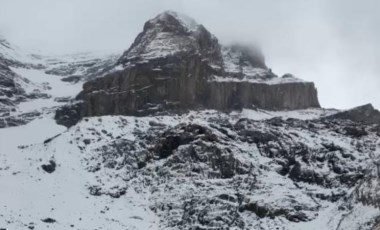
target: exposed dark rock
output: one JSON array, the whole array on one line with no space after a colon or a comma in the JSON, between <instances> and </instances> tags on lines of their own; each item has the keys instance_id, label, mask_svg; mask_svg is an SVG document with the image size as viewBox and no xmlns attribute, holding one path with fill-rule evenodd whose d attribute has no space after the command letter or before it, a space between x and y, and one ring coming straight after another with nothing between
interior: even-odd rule
<instances>
[{"instance_id":1,"label":"exposed dark rock","mask_svg":"<svg viewBox=\"0 0 380 230\"><path fill-rule=\"evenodd\" d=\"M231 178L235 175L244 174L249 174L250 166L235 158L232 150L220 144L221 140L218 140L212 130L195 124L191 124L189 125L181 125L167 131L158 139L155 147L153 150L158 154L160 158L168 158L164 166L170 168L174 171L180 172L187 167L192 173L209 178ZM239 151L238 149L234 149L234 151Z\"/></svg>"},{"instance_id":2,"label":"exposed dark rock","mask_svg":"<svg viewBox=\"0 0 380 230\"><path fill-rule=\"evenodd\" d=\"M52 137L47 139L42 143L47 144L49 143L57 137L61 135L62 134L57 134L59 135L56 135Z\"/></svg>"},{"instance_id":3,"label":"exposed dark rock","mask_svg":"<svg viewBox=\"0 0 380 230\"><path fill-rule=\"evenodd\" d=\"M205 97L209 100L205 103L205 107L216 109L224 111L233 109L250 108L259 108L271 110L288 110L303 109L313 107L319 107L319 103L317 97L317 92L313 83L306 82L304 83L291 83L273 84L240 82L221 82L213 81L207 83L209 94Z\"/></svg>"},{"instance_id":4,"label":"exposed dark rock","mask_svg":"<svg viewBox=\"0 0 380 230\"><path fill-rule=\"evenodd\" d=\"M68 104L61 107L56 110L55 119L57 123L58 124L63 125L67 127L70 127L74 125L82 118L81 113L81 107L82 107L81 103L77 103L73 104Z\"/></svg>"},{"instance_id":5,"label":"exposed dark rock","mask_svg":"<svg viewBox=\"0 0 380 230\"><path fill-rule=\"evenodd\" d=\"M264 144L268 143L268 142L277 140L276 136L272 134L268 133L264 133L260 131L256 130L248 129L250 130L242 130L240 133L241 137L242 135L242 140L245 141L250 142L248 143Z\"/></svg>"},{"instance_id":6,"label":"exposed dark rock","mask_svg":"<svg viewBox=\"0 0 380 230\"><path fill-rule=\"evenodd\" d=\"M71 99L71 97L57 97L53 99L55 100L53 101L60 102L66 102L66 103L70 101Z\"/></svg>"},{"instance_id":7,"label":"exposed dark rock","mask_svg":"<svg viewBox=\"0 0 380 230\"><path fill-rule=\"evenodd\" d=\"M38 89L37 91L35 91L31 93L26 95L27 98L30 99L46 99L51 98L51 95L45 93L41 93Z\"/></svg>"},{"instance_id":8,"label":"exposed dark rock","mask_svg":"<svg viewBox=\"0 0 380 230\"><path fill-rule=\"evenodd\" d=\"M48 164L43 164L41 167L44 171L48 173L52 173L54 172L56 168L56 164L54 160L50 160Z\"/></svg>"},{"instance_id":9,"label":"exposed dark rock","mask_svg":"<svg viewBox=\"0 0 380 230\"><path fill-rule=\"evenodd\" d=\"M91 186L88 188L89 190L90 195L94 196L98 196L102 195L101 188L97 186Z\"/></svg>"},{"instance_id":10,"label":"exposed dark rock","mask_svg":"<svg viewBox=\"0 0 380 230\"><path fill-rule=\"evenodd\" d=\"M323 145L329 152L340 151L342 152L343 151L342 147L335 145L337 144L331 143L324 143Z\"/></svg>"},{"instance_id":11,"label":"exposed dark rock","mask_svg":"<svg viewBox=\"0 0 380 230\"><path fill-rule=\"evenodd\" d=\"M339 193L332 193L327 195L325 194L316 194L316 197L322 200L327 200L333 202L335 202L342 198L346 195L346 192L341 192Z\"/></svg>"},{"instance_id":12,"label":"exposed dark rock","mask_svg":"<svg viewBox=\"0 0 380 230\"><path fill-rule=\"evenodd\" d=\"M324 178L322 176L310 169L303 169L300 163L298 162L296 162L296 163L293 167L289 173L289 178L290 178L296 181L300 181L312 184L317 184L321 185L326 184L326 182Z\"/></svg>"},{"instance_id":13,"label":"exposed dark rock","mask_svg":"<svg viewBox=\"0 0 380 230\"><path fill-rule=\"evenodd\" d=\"M245 210L253 212L259 217L262 218L268 217L270 218L274 218L279 216L283 216L287 218L288 220L293 222L308 221L309 217L304 213L300 211L290 210L292 209L278 208L274 208L269 205L265 205L265 204L262 205L256 202L257 203L249 203L244 205L239 208L240 211L245 211Z\"/></svg>"},{"instance_id":14,"label":"exposed dark rock","mask_svg":"<svg viewBox=\"0 0 380 230\"><path fill-rule=\"evenodd\" d=\"M330 119L337 119L350 120L354 122L356 122L368 124L380 124L380 112L374 108L371 104L368 104L354 108L353 109L338 113L328 117L325 118Z\"/></svg>"},{"instance_id":15,"label":"exposed dark rock","mask_svg":"<svg viewBox=\"0 0 380 230\"><path fill-rule=\"evenodd\" d=\"M216 140L216 136L212 134L212 132L204 127L194 124L189 125L184 125L179 127L180 132L178 132L178 129L170 130L166 131L162 136L156 145L155 150L158 154L160 158L165 158L171 155L179 146L188 144L193 141L197 139L207 140L208 141L212 141Z\"/></svg>"},{"instance_id":16,"label":"exposed dark rock","mask_svg":"<svg viewBox=\"0 0 380 230\"><path fill-rule=\"evenodd\" d=\"M28 123L41 115L41 113L37 111L33 111L35 112L29 112L14 116L9 116L9 114L4 114L2 118L0 115L0 128L11 127L13 127L27 124Z\"/></svg>"},{"instance_id":17,"label":"exposed dark rock","mask_svg":"<svg viewBox=\"0 0 380 230\"><path fill-rule=\"evenodd\" d=\"M7 125L4 119L0 119L0 128L5 128Z\"/></svg>"},{"instance_id":18,"label":"exposed dark rock","mask_svg":"<svg viewBox=\"0 0 380 230\"><path fill-rule=\"evenodd\" d=\"M368 135L368 133L364 128L364 127L359 128L361 127L359 127L349 126L344 128L345 134L353 137L360 138L360 137Z\"/></svg>"},{"instance_id":19,"label":"exposed dark rock","mask_svg":"<svg viewBox=\"0 0 380 230\"><path fill-rule=\"evenodd\" d=\"M66 82L76 83L80 81L82 78L83 77L77 76L68 76L70 77L65 77L61 79L61 81Z\"/></svg>"},{"instance_id":20,"label":"exposed dark rock","mask_svg":"<svg viewBox=\"0 0 380 230\"><path fill-rule=\"evenodd\" d=\"M13 105L21 101L25 100L26 96L25 90L21 87L21 85L17 83L16 78L18 78L24 81L26 81L27 80L23 79L14 72L9 68L10 64L7 60L6 60L0 56L0 97L5 98L0 100L0 109L5 105L9 105L7 106Z\"/></svg>"},{"instance_id":21,"label":"exposed dark rock","mask_svg":"<svg viewBox=\"0 0 380 230\"><path fill-rule=\"evenodd\" d=\"M51 223L55 223L58 222L54 219L49 217L49 218L42 219L41 221L46 223L53 224Z\"/></svg>"},{"instance_id":22,"label":"exposed dark rock","mask_svg":"<svg viewBox=\"0 0 380 230\"><path fill-rule=\"evenodd\" d=\"M83 141L85 145L89 145L91 142L91 140L89 139L84 139Z\"/></svg>"},{"instance_id":23,"label":"exposed dark rock","mask_svg":"<svg viewBox=\"0 0 380 230\"><path fill-rule=\"evenodd\" d=\"M185 201L183 205L183 214L181 222L176 223L177 227L181 228L183 226L194 226L194 230L195 229L200 229L204 230L212 228L217 229L224 229L224 226L235 227L239 229L244 229L245 225L236 209L235 205L231 204L230 202L215 198L216 199L209 199L205 198L201 199L195 198L188 201ZM212 207L218 207L218 209L222 209L217 213L213 212ZM203 226L201 227L195 227L196 226Z\"/></svg>"}]
</instances>

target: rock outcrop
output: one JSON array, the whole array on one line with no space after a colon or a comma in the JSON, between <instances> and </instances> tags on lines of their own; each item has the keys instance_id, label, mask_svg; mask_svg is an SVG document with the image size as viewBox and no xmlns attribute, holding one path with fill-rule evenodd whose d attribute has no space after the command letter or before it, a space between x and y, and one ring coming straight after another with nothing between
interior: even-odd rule
<instances>
[{"instance_id":1,"label":"rock outcrop","mask_svg":"<svg viewBox=\"0 0 380 230\"><path fill-rule=\"evenodd\" d=\"M316 226L320 229L361 229L357 226L374 226L374 220L380 213L375 207L379 207L380 201L379 191L378 135L373 126L344 120L339 122L319 118L303 120L296 118L305 111L277 112L268 119L262 120L258 119L259 111L253 111L249 117L241 117L242 113L237 113L233 116L216 111L192 111L188 113L159 116L136 117L132 116L107 116L86 118L52 141L45 144L44 154L58 148L56 143L69 143L75 151L68 155L81 157L81 162L89 173L95 179L87 184L88 193L96 199L100 196L107 196L128 201L131 208L140 201L130 194L138 193L147 202L143 204L160 220L158 229L311 229ZM361 136L353 136L345 131L348 125L352 125L368 134ZM65 165L60 158L60 170L66 167L71 169L71 164Z\"/></svg>"},{"instance_id":2,"label":"rock outcrop","mask_svg":"<svg viewBox=\"0 0 380 230\"><path fill-rule=\"evenodd\" d=\"M327 118L330 119L337 119L350 120L354 122L356 122L368 124L380 124L380 111L376 110L372 105L373 104L367 104L362 106L361 106L332 115Z\"/></svg>"},{"instance_id":3,"label":"rock outcrop","mask_svg":"<svg viewBox=\"0 0 380 230\"><path fill-rule=\"evenodd\" d=\"M239 45L234 45L230 47L222 47L216 38L203 26L198 24L191 19L172 12L164 12L145 24L143 32L139 34L133 44L120 58L118 63L122 70L85 83L82 91L78 98L83 100L83 107L81 112L82 116L91 116L117 114L132 115L145 115L165 110L176 109L184 110L202 108L217 109L223 111L246 108L256 107L273 110L294 109L301 109L313 107L319 107L317 92L313 83L309 82L304 82L289 75L279 78L266 66L264 58L260 52L255 49Z\"/></svg>"},{"instance_id":4,"label":"rock outcrop","mask_svg":"<svg viewBox=\"0 0 380 230\"><path fill-rule=\"evenodd\" d=\"M0 56L0 105L6 106L10 106L17 102L18 101L22 100L25 96L25 92L23 88L16 81L16 74L5 64L5 60L3 60Z\"/></svg>"}]
</instances>

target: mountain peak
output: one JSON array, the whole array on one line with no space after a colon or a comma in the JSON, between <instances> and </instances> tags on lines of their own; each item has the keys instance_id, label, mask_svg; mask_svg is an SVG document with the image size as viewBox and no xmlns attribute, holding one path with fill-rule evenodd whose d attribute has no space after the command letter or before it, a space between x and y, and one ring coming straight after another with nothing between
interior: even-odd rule
<instances>
[{"instance_id":1,"label":"mountain peak","mask_svg":"<svg viewBox=\"0 0 380 230\"><path fill-rule=\"evenodd\" d=\"M200 25L192 18L186 15L182 14L172 11L164 11L164 12L158 15L154 18L148 21L147 23L153 25L157 26L158 25L170 25L181 26L185 30L188 32L195 31L199 29Z\"/></svg>"},{"instance_id":2,"label":"mountain peak","mask_svg":"<svg viewBox=\"0 0 380 230\"><path fill-rule=\"evenodd\" d=\"M125 66L133 65L137 63L144 63L150 60L172 57L178 57L182 55L201 55L204 59L216 64L220 65L221 63L220 46L218 40L204 27L191 18L172 11L166 11L149 20L145 24L143 30L136 38L131 46L123 55L118 62Z\"/></svg>"}]
</instances>

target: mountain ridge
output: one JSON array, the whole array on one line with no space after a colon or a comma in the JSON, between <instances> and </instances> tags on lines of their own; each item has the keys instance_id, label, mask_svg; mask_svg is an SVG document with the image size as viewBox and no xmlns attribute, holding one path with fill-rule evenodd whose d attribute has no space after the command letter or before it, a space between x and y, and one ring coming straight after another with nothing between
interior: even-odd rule
<instances>
[{"instance_id":1,"label":"mountain ridge","mask_svg":"<svg viewBox=\"0 0 380 230\"><path fill-rule=\"evenodd\" d=\"M255 49L250 49L240 45L229 47L222 47L215 36L210 33L204 26L191 22L190 29L176 13L170 12L164 12L145 23L143 30L136 38L134 42L118 61L122 70L85 83L82 91L78 98L84 103L77 113L80 117L102 115L145 115L175 109L173 111L203 108L227 111L238 109L255 107L274 110L291 109L302 109L314 107L320 107L317 96L317 90L312 82L304 82L289 75L279 79L266 65L263 55Z\"/></svg>"},{"instance_id":2,"label":"mountain ridge","mask_svg":"<svg viewBox=\"0 0 380 230\"><path fill-rule=\"evenodd\" d=\"M221 47L209 32L195 26L179 23L172 12L157 16L159 20L176 20L169 26L162 24L157 28L152 24L143 31L137 43L131 45L132 55L127 52L110 58L83 57L47 60L43 69L32 65L16 65L0 58L0 229L79 230L108 229L154 230L205 229L360 230L376 230L380 224L379 174L380 150L380 113L370 104L347 110L325 109L319 107L298 106L304 109L267 109L266 104L274 104L269 95L278 98L294 98L293 104L304 101L314 86L289 74L279 77L266 66L264 57L258 51L239 46ZM138 114L125 113L123 106L128 103L132 106L146 101L153 102L137 109ZM170 100L160 109L155 106L168 96L162 92L168 93L171 99L181 98L184 108ZM15 89L21 99L7 107L3 101L17 99L4 93ZM160 41L175 42L165 47L149 47L157 36ZM247 96L247 100L229 100L242 94L251 95L252 91L258 95L255 101ZM210 102L201 106L190 106L194 98ZM87 103L96 112L83 114L83 103ZM158 33L175 33L174 41L166 38ZM153 51L165 50L165 55L151 55ZM35 89L47 97L31 96ZM153 88L156 94L139 93ZM95 100L91 102L91 95L95 95ZM197 97L198 92L207 92Z\"/></svg>"}]
</instances>

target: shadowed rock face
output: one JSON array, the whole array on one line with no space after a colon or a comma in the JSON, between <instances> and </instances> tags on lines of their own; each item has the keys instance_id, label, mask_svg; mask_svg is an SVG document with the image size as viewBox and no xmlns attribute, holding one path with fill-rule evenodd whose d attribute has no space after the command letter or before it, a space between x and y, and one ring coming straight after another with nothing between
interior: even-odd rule
<instances>
[{"instance_id":1,"label":"shadowed rock face","mask_svg":"<svg viewBox=\"0 0 380 230\"><path fill-rule=\"evenodd\" d=\"M0 107L1 109L1 105L11 105L23 99L25 92L17 82L15 81L16 75L6 64L6 60L0 57Z\"/></svg>"},{"instance_id":2,"label":"shadowed rock face","mask_svg":"<svg viewBox=\"0 0 380 230\"><path fill-rule=\"evenodd\" d=\"M330 119L337 119L350 120L354 122L358 122L368 124L380 124L380 112L374 108L371 104L367 104L362 106L356 107L352 109L338 113L327 118Z\"/></svg>"},{"instance_id":3,"label":"shadowed rock face","mask_svg":"<svg viewBox=\"0 0 380 230\"><path fill-rule=\"evenodd\" d=\"M82 91L78 98L84 100L82 114L84 116L91 116L117 114L132 115L145 115L168 109L189 109L206 108L226 111L237 109L256 107L273 110L292 109L302 109L312 107L319 107L316 90L312 82L301 82L292 78L279 78L266 67L264 58L259 51L239 45L221 48L216 38L202 26L189 19L172 12L166 12L145 23L143 32L139 34L133 44L122 56L118 62L123 70L85 83Z\"/></svg>"},{"instance_id":4,"label":"shadowed rock face","mask_svg":"<svg viewBox=\"0 0 380 230\"><path fill-rule=\"evenodd\" d=\"M319 103L317 97L317 92L313 83L306 82L304 83L288 83L271 85L259 83L235 82L211 82L209 85L209 91L210 95L208 98L208 102L207 106L211 108L220 110L235 109L258 107L270 110L281 110L286 109L290 110L307 108L312 107L319 107Z\"/></svg>"}]
</instances>

